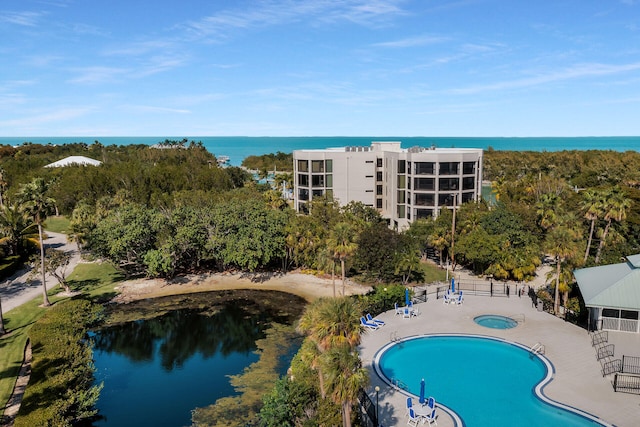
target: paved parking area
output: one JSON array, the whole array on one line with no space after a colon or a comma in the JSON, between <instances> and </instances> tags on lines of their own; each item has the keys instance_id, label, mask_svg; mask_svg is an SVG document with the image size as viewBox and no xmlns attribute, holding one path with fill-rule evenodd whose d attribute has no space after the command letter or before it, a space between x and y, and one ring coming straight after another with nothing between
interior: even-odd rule
<instances>
[{"instance_id":1,"label":"paved parking area","mask_svg":"<svg viewBox=\"0 0 640 427\"><path fill-rule=\"evenodd\" d=\"M379 412L382 425L386 427L407 424L407 418L405 414L406 395L388 385L378 377L372 365L372 360L378 350L394 338L434 333L463 333L498 337L530 347L539 342L545 345L545 354L554 366L556 371L554 378L544 389L547 397L585 411L619 427L631 427L640 425L640 396L613 392L612 377L602 377L599 363L589 335L585 330L532 307L531 301L527 296L506 298L467 295L461 305L446 305L432 296L427 302L416 305L421 312L419 316L408 319L398 315L392 310L377 316L387 324L378 330L365 333L359 350L364 364L370 370L371 382L368 392L375 404L375 387L379 385ZM520 317L525 320L515 328L503 330L485 328L476 324L472 318L484 314L494 314ZM619 333L611 336L626 351L636 350L634 356L640 356L640 336ZM439 410L438 427L455 426L453 419L444 412Z\"/></svg>"}]
</instances>

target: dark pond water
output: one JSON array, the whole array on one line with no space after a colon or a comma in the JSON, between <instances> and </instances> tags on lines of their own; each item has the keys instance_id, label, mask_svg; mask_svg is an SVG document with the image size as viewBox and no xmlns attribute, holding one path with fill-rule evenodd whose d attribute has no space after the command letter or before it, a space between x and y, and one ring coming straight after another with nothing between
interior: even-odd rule
<instances>
[{"instance_id":1,"label":"dark pond water","mask_svg":"<svg viewBox=\"0 0 640 427\"><path fill-rule=\"evenodd\" d=\"M175 427L191 425L191 410L209 405L222 397L236 395L227 376L240 373L249 365L257 360L255 341L264 337L264 331L273 322L291 324L299 315L305 303L299 298L280 293L241 291L235 296L229 291L222 296L216 293L188 297L189 301L178 301L176 305L190 307L172 310L152 319L132 321L96 331L93 338L97 382L105 382L97 406L103 419L94 422L95 427L160 426ZM140 314L154 309L147 300L142 308L130 305L126 308ZM194 302L194 298L202 299Z\"/></svg>"}]
</instances>

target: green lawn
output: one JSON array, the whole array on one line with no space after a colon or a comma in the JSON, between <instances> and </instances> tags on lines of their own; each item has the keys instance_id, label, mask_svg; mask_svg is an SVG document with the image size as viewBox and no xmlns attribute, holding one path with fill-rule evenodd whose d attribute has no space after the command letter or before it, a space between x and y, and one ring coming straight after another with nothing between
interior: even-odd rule
<instances>
[{"instance_id":1,"label":"green lawn","mask_svg":"<svg viewBox=\"0 0 640 427\"><path fill-rule=\"evenodd\" d=\"M70 228L70 220L63 216L51 216L46 219L45 229L50 231L59 233L63 233L67 234Z\"/></svg>"},{"instance_id":2,"label":"green lawn","mask_svg":"<svg viewBox=\"0 0 640 427\"><path fill-rule=\"evenodd\" d=\"M424 276L424 283L431 283L439 281L444 282L446 281L446 270L440 268L432 263L423 262L419 265L422 269Z\"/></svg>"},{"instance_id":3,"label":"green lawn","mask_svg":"<svg viewBox=\"0 0 640 427\"><path fill-rule=\"evenodd\" d=\"M0 404L5 405L11 394L23 359L23 354L30 328L44 313L47 309L39 307L42 301L42 295L37 298L4 314L5 326L9 333L0 338ZM114 286L123 278L110 263L91 263L89 264L79 264L68 279L71 289L80 291L94 301L103 301L115 296ZM67 299L56 296L61 290L57 287L49 291L51 304L55 304Z\"/></svg>"}]
</instances>

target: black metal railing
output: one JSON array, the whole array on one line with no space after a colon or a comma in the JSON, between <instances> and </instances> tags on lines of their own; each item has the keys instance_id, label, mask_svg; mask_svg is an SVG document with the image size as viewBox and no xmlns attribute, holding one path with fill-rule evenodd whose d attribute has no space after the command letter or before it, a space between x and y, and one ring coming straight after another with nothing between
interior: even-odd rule
<instances>
[{"instance_id":1,"label":"black metal railing","mask_svg":"<svg viewBox=\"0 0 640 427\"><path fill-rule=\"evenodd\" d=\"M620 373L616 373L614 378L613 385L615 391L636 394L640 394L640 376L638 375Z\"/></svg>"},{"instance_id":2,"label":"black metal railing","mask_svg":"<svg viewBox=\"0 0 640 427\"><path fill-rule=\"evenodd\" d=\"M596 351L597 360L599 360L603 359L607 357L613 357L615 353L615 348L614 344L609 344L597 348Z\"/></svg>"},{"instance_id":3,"label":"black metal railing","mask_svg":"<svg viewBox=\"0 0 640 427\"><path fill-rule=\"evenodd\" d=\"M609 374L621 372L622 368L622 360L620 359L615 359L606 361L601 360L602 370L603 377L604 376L609 375Z\"/></svg>"},{"instance_id":4,"label":"black metal railing","mask_svg":"<svg viewBox=\"0 0 640 427\"><path fill-rule=\"evenodd\" d=\"M592 346L595 346L604 343L608 342L608 331L597 331L599 332L594 332L592 335Z\"/></svg>"},{"instance_id":5,"label":"black metal railing","mask_svg":"<svg viewBox=\"0 0 640 427\"><path fill-rule=\"evenodd\" d=\"M377 409L376 405L367 394L364 389L360 389L359 393L358 398L360 404L362 416L363 426L368 427L378 427L378 422Z\"/></svg>"},{"instance_id":6,"label":"black metal railing","mask_svg":"<svg viewBox=\"0 0 640 427\"><path fill-rule=\"evenodd\" d=\"M640 375L640 357L626 356L622 355L622 368L621 372L623 373L636 374Z\"/></svg>"}]
</instances>

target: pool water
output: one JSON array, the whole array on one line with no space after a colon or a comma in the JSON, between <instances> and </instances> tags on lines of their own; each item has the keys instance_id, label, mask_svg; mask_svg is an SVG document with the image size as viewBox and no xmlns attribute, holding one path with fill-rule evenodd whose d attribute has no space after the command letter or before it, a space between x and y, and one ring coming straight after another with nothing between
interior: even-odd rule
<instances>
[{"instance_id":1,"label":"pool water","mask_svg":"<svg viewBox=\"0 0 640 427\"><path fill-rule=\"evenodd\" d=\"M534 390L548 375L549 369L542 359L533 355L525 348L500 340L485 337L467 336L434 335L407 339L384 348L376 355L376 370L390 382L404 384L409 392L418 396L421 378L425 379L427 396L433 396L437 402L451 409L460 416L467 427L534 426L598 426L607 425L545 402L536 396Z\"/></svg>"},{"instance_id":2,"label":"pool water","mask_svg":"<svg viewBox=\"0 0 640 427\"><path fill-rule=\"evenodd\" d=\"M474 322L481 326L494 329L510 329L515 327L518 325L517 321L505 316L495 315L482 315L474 318Z\"/></svg>"}]
</instances>

